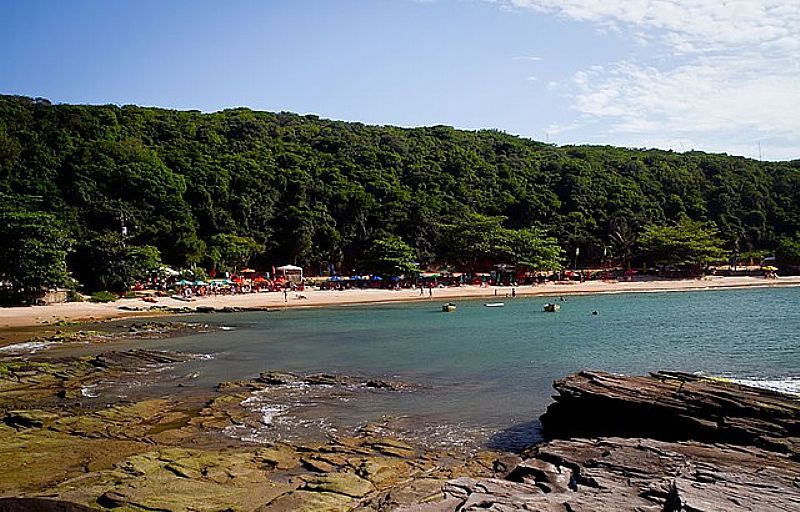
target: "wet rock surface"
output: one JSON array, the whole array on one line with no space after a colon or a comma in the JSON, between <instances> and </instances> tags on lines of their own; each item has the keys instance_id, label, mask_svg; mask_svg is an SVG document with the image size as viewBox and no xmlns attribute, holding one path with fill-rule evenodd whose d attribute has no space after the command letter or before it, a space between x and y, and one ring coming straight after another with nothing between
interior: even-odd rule
<instances>
[{"instance_id":1,"label":"wet rock surface","mask_svg":"<svg viewBox=\"0 0 800 512\"><path fill-rule=\"evenodd\" d=\"M787 456L753 447L748 448L732 445L712 445L689 441L669 442L635 438L601 438L592 439L555 440L536 447L528 458L506 479L461 478L450 481L443 489L443 502L423 508L410 506L402 510L452 510L475 511L479 510L586 511L608 510L665 511L779 511L800 510L800 467Z\"/></svg>"},{"instance_id":2,"label":"wet rock surface","mask_svg":"<svg viewBox=\"0 0 800 512\"><path fill-rule=\"evenodd\" d=\"M584 371L554 382L554 387L558 394L541 419L546 436L557 438L609 436L646 437L667 440L694 440L759 446L770 450L797 455L800 450L800 401L781 393L678 372L661 372L646 376L627 376L601 372Z\"/></svg>"},{"instance_id":3,"label":"wet rock surface","mask_svg":"<svg viewBox=\"0 0 800 512\"><path fill-rule=\"evenodd\" d=\"M70 323L58 324L42 329L36 336L21 338L18 343L9 343L0 338L0 356L26 358L33 352L40 351L50 348L72 344L103 344L126 340L162 339L223 330L223 326L196 322L154 321L142 321L140 322L118 322L111 324L90 324ZM17 338L17 334L13 333L12 339Z\"/></svg>"},{"instance_id":4,"label":"wet rock surface","mask_svg":"<svg viewBox=\"0 0 800 512\"><path fill-rule=\"evenodd\" d=\"M229 434L265 426L271 412L254 397L269 396L268 408L302 390L302 401L328 396L411 392L415 387L406 383L332 374L301 375L271 370L252 380L222 383L214 390L89 404L76 391L110 377L124 383L134 375L184 363L196 355L136 350L104 353L94 357L11 362L0 375L0 497L0 510L115 510L236 511L343 510L476 511L480 510L583 511L613 510L676 511L800 510L800 468L796 452L797 398L679 374L627 377L586 371L556 382L559 398L544 421L552 439L520 454L439 449L398 438L382 424L364 425L355 432L328 433L320 439L241 439ZM599 413L601 405L622 415L612 421ZM647 440L648 429L664 438Z\"/></svg>"},{"instance_id":5,"label":"wet rock surface","mask_svg":"<svg viewBox=\"0 0 800 512\"><path fill-rule=\"evenodd\" d=\"M800 401L797 397L682 373L660 372L643 378L586 371L556 381L554 385L559 394L542 419L546 434L558 438L531 448L504 479L457 478L444 485L441 502L410 505L401 510L432 511L458 510L463 511L493 510L568 511L628 510L662 512L784 511L800 510L800 465L798 461L798 428L800 424Z\"/></svg>"},{"instance_id":6,"label":"wet rock surface","mask_svg":"<svg viewBox=\"0 0 800 512\"><path fill-rule=\"evenodd\" d=\"M368 379L326 374L303 376L274 372L251 381L226 383L202 397L197 393L89 403L71 392L113 378L122 382L150 371L157 377L160 367L178 365L196 356L188 354L134 350L122 352L109 351L93 357L18 362L0 378L0 468L0 496L17 500L0 502L8 510L77 510L96 509L141 510L386 510L403 504L440 499L442 485L456 476L494 477L497 453L485 452L473 454L427 449L386 435L382 427L367 425L351 435L329 436L320 441L248 442L230 437L227 430L258 420L244 402L256 392L293 389L298 385L327 394L356 389L368 393L389 393L401 384L367 387Z\"/></svg>"}]
</instances>

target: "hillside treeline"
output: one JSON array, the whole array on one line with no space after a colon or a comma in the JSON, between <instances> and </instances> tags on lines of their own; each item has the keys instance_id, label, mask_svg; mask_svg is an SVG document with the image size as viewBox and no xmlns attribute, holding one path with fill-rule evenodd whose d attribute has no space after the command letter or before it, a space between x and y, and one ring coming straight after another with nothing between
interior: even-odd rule
<instances>
[{"instance_id":1,"label":"hillside treeline","mask_svg":"<svg viewBox=\"0 0 800 512\"><path fill-rule=\"evenodd\" d=\"M780 239L800 232L800 162L763 162L725 155L587 146L558 147L490 130L465 131L443 126L408 129L324 120L314 116L232 109L210 114L139 107L53 105L46 100L0 95L0 195L22 209L51 213L73 243L67 264L79 281L89 279L98 246L130 245L157 248L163 261L177 267L221 265L231 243L244 245L251 266L293 263L316 269L356 269L378 240L405 241L421 264L478 261L463 254L471 246L453 242L471 226L490 225L507 233L523 230L530 236L554 237L571 267L578 247L578 267L636 255L636 236L645 226L667 224L681 219L714 224L727 250L743 253L774 250Z\"/></svg>"}]
</instances>

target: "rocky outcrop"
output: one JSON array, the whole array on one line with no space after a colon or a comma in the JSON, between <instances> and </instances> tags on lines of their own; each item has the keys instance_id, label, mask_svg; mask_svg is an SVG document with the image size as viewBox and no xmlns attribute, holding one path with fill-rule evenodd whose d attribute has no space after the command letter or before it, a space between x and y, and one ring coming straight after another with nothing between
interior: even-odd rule
<instances>
[{"instance_id":1,"label":"rocky outcrop","mask_svg":"<svg viewBox=\"0 0 800 512\"><path fill-rule=\"evenodd\" d=\"M545 435L554 438L611 436L642 437L665 440L691 440L759 446L769 450L797 455L800 451L800 401L791 396L771 391L683 373L661 372L646 376L627 376L602 372L584 371L556 381L553 386L559 393L541 419Z\"/></svg>"},{"instance_id":2,"label":"rocky outcrop","mask_svg":"<svg viewBox=\"0 0 800 512\"><path fill-rule=\"evenodd\" d=\"M269 371L261 373L259 377L255 379L255 383L273 385L302 384L313 386L365 387L363 388L381 389L394 391L414 389L414 385L408 383L396 381L376 379L363 379L353 376L338 374L331 374L321 373L302 376L292 373L280 371ZM231 383L222 383L223 386L230 386Z\"/></svg>"},{"instance_id":3,"label":"rocky outcrop","mask_svg":"<svg viewBox=\"0 0 800 512\"><path fill-rule=\"evenodd\" d=\"M408 511L473 511L492 510L567 511L628 510L662 512L800 511L800 465L798 461L800 402L797 397L682 373L662 372L643 377L585 371L554 382L559 395L542 418L545 434L555 439L531 448L505 478L457 478L444 485L440 501L401 508Z\"/></svg>"},{"instance_id":4,"label":"rocky outcrop","mask_svg":"<svg viewBox=\"0 0 800 512\"><path fill-rule=\"evenodd\" d=\"M138 368L175 364L190 355L134 350L78 359L12 363L0 381L0 494L14 499L0 501L0 510L81 511L85 509L286 511L290 510L559 511L631 510L661 512L696 512L800 510L800 466L796 458L797 400L791 397L681 374L658 374L648 377L629 377L586 371L556 382L560 395L544 420L553 439L518 455L488 452L468 453L424 447L396 437L381 424L367 425L351 435L339 430L320 440L236 440L221 433L263 425L272 403L287 404L287 398L320 403L324 397L395 392L406 385L330 374L304 375L268 371L255 380L227 383L207 395L183 394L91 405L54 397L53 389L73 389L99 379L127 379ZM589 438L562 438L559 427ZM10 396L26 398L14 407L3 407Z\"/></svg>"},{"instance_id":5,"label":"rocky outcrop","mask_svg":"<svg viewBox=\"0 0 800 512\"><path fill-rule=\"evenodd\" d=\"M537 447L529 458L504 480L461 478L449 481L443 489L443 501L423 506L411 506L400 510L435 511L456 510L465 512L489 510L569 511L628 510L662 512L692 511L698 512L775 511L800 510L800 467L788 457L758 448L747 448L731 445L711 445L694 442L669 442L644 439L603 438L596 439L554 440Z\"/></svg>"}]
</instances>

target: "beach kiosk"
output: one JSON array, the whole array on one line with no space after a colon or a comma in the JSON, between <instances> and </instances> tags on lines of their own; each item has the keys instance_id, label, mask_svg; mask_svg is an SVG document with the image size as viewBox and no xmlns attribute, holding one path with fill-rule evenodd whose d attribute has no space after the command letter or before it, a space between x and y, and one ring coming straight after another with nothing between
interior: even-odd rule
<instances>
[{"instance_id":1,"label":"beach kiosk","mask_svg":"<svg viewBox=\"0 0 800 512\"><path fill-rule=\"evenodd\" d=\"M302 268L297 266L291 265L285 265L276 268L276 278L280 279L281 277L285 279L286 282L302 283L303 279L303 272Z\"/></svg>"}]
</instances>

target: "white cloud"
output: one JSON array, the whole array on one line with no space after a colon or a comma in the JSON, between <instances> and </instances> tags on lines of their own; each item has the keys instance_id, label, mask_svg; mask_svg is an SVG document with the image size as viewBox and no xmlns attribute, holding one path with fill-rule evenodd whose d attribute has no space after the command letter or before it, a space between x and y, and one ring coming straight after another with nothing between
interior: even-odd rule
<instances>
[{"instance_id":1,"label":"white cloud","mask_svg":"<svg viewBox=\"0 0 800 512\"><path fill-rule=\"evenodd\" d=\"M632 57L612 63L604 62L575 73L571 86L572 107L579 113L577 121L565 125L575 131L593 120L602 121L605 128L592 124L607 139L632 141L629 145L639 145L641 141L690 141L695 149L745 151L748 156L757 156L757 140L767 141L768 158L800 158L800 0L506 0L506 6L540 11L568 19L591 23L603 29L620 30L640 47L647 46L651 58Z\"/></svg>"}]
</instances>

